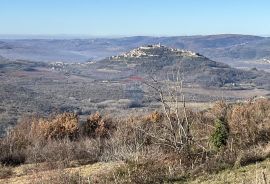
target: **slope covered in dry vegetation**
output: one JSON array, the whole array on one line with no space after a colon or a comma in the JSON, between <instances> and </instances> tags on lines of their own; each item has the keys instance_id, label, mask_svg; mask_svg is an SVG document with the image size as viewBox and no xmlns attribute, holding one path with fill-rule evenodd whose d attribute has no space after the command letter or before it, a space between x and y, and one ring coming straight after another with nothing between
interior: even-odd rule
<instances>
[{"instance_id":1,"label":"slope covered in dry vegetation","mask_svg":"<svg viewBox=\"0 0 270 184\"><path fill-rule=\"evenodd\" d=\"M50 176L43 178L43 183L87 183L91 181L95 183L145 183L186 182L195 177L204 177L210 174L226 169L237 168L264 160L270 156L269 142L270 138L270 100L265 99L241 103L228 104L224 102L217 102L213 108L199 112L184 108L180 108L176 111L168 110L137 116L128 116L120 118L107 116L103 116L98 113L90 115L85 123L80 123L78 115L70 113L55 115L50 118L42 118L34 117L23 120L2 139L0 145L1 178L7 178L15 176L13 167L24 164L36 164L36 168L31 170L32 174L42 171L46 173L52 170L59 171L58 175ZM84 174L69 173L65 168L102 162L109 163L115 163L113 169L95 172L84 172ZM269 170L265 170L265 180L269 181Z\"/></svg>"}]
</instances>

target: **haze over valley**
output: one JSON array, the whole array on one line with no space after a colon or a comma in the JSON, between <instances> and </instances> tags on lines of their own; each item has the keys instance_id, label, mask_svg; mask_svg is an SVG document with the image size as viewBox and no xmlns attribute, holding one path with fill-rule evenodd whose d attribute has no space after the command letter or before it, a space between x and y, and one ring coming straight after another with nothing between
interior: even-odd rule
<instances>
[{"instance_id":1,"label":"haze over valley","mask_svg":"<svg viewBox=\"0 0 270 184\"><path fill-rule=\"evenodd\" d=\"M87 39L83 38L79 39L59 39L55 38L47 39L30 38L26 39L0 39L0 55L9 59L21 59L33 61L38 61L55 62L59 61L64 62L84 62L90 60L100 60L106 57L120 54L141 46L151 44L161 44L169 47L188 50L199 53L215 61L222 62L235 67L244 68L252 68L256 67L269 71L269 56L270 50L269 46L270 40L268 37L253 36L247 35L234 35L229 35L190 36L166 37L158 37L140 36L117 38L95 38Z\"/></svg>"}]
</instances>

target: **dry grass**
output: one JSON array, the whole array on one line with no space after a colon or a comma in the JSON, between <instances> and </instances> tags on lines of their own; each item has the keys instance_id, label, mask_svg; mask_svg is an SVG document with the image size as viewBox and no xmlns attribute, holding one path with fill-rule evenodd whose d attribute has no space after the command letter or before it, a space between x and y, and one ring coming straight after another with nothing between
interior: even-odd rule
<instances>
[{"instance_id":1,"label":"dry grass","mask_svg":"<svg viewBox=\"0 0 270 184\"><path fill-rule=\"evenodd\" d=\"M34 118L26 120L18 125L4 138L0 142L0 163L8 165L18 165L24 163L46 163L38 169L26 169L25 173L39 182L51 183L55 182L64 183L88 182L88 180L98 183L97 179L103 182L134 183L158 183L166 181L176 181L195 176L206 175L230 168L235 168L262 161L270 156L269 142L270 138L270 100L265 99L246 103L228 104L221 102L214 105L212 109L197 112L187 109L183 111L165 113L156 111L144 116L133 116L120 119L104 117L98 113L89 116L85 124L79 126L78 117L73 114L66 113L46 119ZM101 161L123 163L125 167L112 171L99 169L97 173L89 175L81 171L88 170L81 165L97 163ZM211 138L214 132L219 133L214 125L217 118L228 125L228 135L219 149L215 149ZM80 164L75 166L80 170L69 169L75 161ZM104 181L98 178L105 178ZM51 170L56 171L51 174ZM27 176L19 176L23 178Z\"/></svg>"},{"instance_id":2,"label":"dry grass","mask_svg":"<svg viewBox=\"0 0 270 184\"><path fill-rule=\"evenodd\" d=\"M11 168L13 173L12 178L0 179L0 183L13 184L25 184L36 183L34 184L43 183L49 184L70 183L88 183L89 180L95 181L100 175L105 175L111 172L117 168L121 168L124 163L120 162L114 162L106 163L100 162L95 164L85 165L82 166L78 163L73 163L78 166L69 168L59 169L46 169L46 164L32 164L24 165L13 168Z\"/></svg>"},{"instance_id":3,"label":"dry grass","mask_svg":"<svg viewBox=\"0 0 270 184\"><path fill-rule=\"evenodd\" d=\"M158 167L152 167L158 165L152 164L150 165L151 169L144 170L143 168L147 168L147 164L137 164L132 163L126 164L119 162L111 163L99 163L60 170L41 171L32 173L24 173L23 171L25 166L21 166L13 169L15 173L12 178L0 179L0 183L13 184L43 183L57 184L63 182L72 183L89 183L89 181L93 183L115 183L116 180L119 183L132 183L134 181L143 181L140 183L145 183L151 179L153 175L156 182L160 181L157 179L165 173L174 172L168 168L165 168L165 172L162 172L156 179L155 175L160 173ZM197 177L198 178L176 178L170 181L172 183L186 183L195 184L199 183L206 184L240 183L255 184L268 184L270 180L270 162L269 159L265 161L238 168L228 169L215 174L209 174ZM129 168L129 175L125 169L125 168ZM137 178L132 178L139 174L142 174ZM160 171L162 171L163 166L161 166ZM32 166L33 169L36 166ZM124 178L120 175L124 175ZM150 182L154 183L153 180Z\"/></svg>"},{"instance_id":4,"label":"dry grass","mask_svg":"<svg viewBox=\"0 0 270 184\"><path fill-rule=\"evenodd\" d=\"M0 179L2 179L9 178L13 176L13 172L11 167L7 167L2 165L0 165Z\"/></svg>"},{"instance_id":5,"label":"dry grass","mask_svg":"<svg viewBox=\"0 0 270 184\"><path fill-rule=\"evenodd\" d=\"M269 184L270 180L270 160L267 160L262 162L239 168L235 169L229 169L221 172L217 174L207 175L198 178L192 181L193 180L191 180L185 183L196 184L222 184L226 183L231 184L241 183L248 184Z\"/></svg>"}]
</instances>

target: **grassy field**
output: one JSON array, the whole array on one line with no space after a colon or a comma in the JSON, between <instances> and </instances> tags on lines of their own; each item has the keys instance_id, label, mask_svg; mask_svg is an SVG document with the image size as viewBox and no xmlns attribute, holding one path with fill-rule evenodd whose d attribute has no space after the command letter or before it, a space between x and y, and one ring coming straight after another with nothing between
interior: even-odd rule
<instances>
[{"instance_id":1,"label":"grassy field","mask_svg":"<svg viewBox=\"0 0 270 184\"><path fill-rule=\"evenodd\" d=\"M248 184L269 184L270 180L270 161L269 159L262 162L260 162L239 168L229 169L216 174L208 175L196 178L196 179L187 182L187 183L194 184L223 184L227 183L234 184L241 184L239 183Z\"/></svg>"},{"instance_id":2,"label":"grassy field","mask_svg":"<svg viewBox=\"0 0 270 184\"><path fill-rule=\"evenodd\" d=\"M79 177L84 178L95 177L95 175L105 174L111 171L124 165L124 162L115 162L103 163L98 163L76 167L76 163L74 163L74 167L67 168L59 170L46 170L45 164L32 164L24 165L17 167L11 169L12 175L10 176L11 178L4 179L0 179L0 183L7 184L24 184L37 183L41 181L49 181L64 175L70 176L75 175L79 175ZM206 174L202 176L190 178L185 181L175 181L175 184L187 183L192 184L241 184L239 183L247 184L268 184L270 181L270 161L268 158L267 160L260 162L237 168L229 169L219 172L215 174Z\"/></svg>"}]
</instances>

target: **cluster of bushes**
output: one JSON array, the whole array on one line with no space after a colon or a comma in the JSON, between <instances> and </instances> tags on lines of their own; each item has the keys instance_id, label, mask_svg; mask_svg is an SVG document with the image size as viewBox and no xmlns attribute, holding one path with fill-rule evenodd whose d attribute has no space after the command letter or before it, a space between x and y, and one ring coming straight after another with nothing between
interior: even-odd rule
<instances>
[{"instance_id":1,"label":"cluster of bushes","mask_svg":"<svg viewBox=\"0 0 270 184\"><path fill-rule=\"evenodd\" d=\"M165 181L183 180L185 177L207 172L214 172L225 168L243 165L270 157L270 150L265 149L270 141L270 100L264 99L246 103L228 104L222 102L216 103L213 108L199 112L186 109L177 113L155 112L145 115L128 117L121 119L103 117L98 113L89 116L84 124L80 124L77 116L71 113L65 113L49 118L32 118L22 121L0 141L0 164L5 165L16 165L26 163L37 163L44 162L68 168L69 163L74 160L79 160L83 163L91 163L101 161L124 161L127 166L115 170L105 176L100 176L98 180L102 182L134 183L159 183Z\"/></svg>"},{"instance_id":2,"label":"cluster of bushes","mask_svg":"<svg viewBox=\"0 0 270 184\"><path fill-rule=\"evenodd\" d=\"M88 162L94 162L98 160L98 156L100 153L100 144L98 140L98 137L102 139L108 137L109 129L113 129L111 122L107 119L103 118L97 113L93 115L89 116L86 123L80 126L78 116L72 113L64 113L46 119L44 118L29 118L24 120L15 126L0 142L0 163L4 165L17 165L25 163L34 163L45 162L50 163L58 161L62 161L62 163L68 164L69 161L82 159Z\"/></svg>"}]
</instances>

